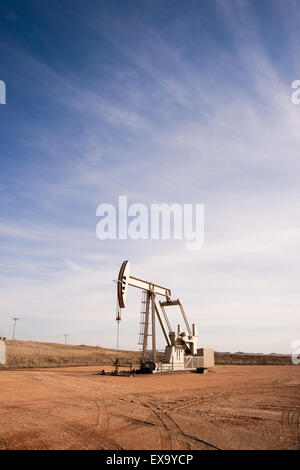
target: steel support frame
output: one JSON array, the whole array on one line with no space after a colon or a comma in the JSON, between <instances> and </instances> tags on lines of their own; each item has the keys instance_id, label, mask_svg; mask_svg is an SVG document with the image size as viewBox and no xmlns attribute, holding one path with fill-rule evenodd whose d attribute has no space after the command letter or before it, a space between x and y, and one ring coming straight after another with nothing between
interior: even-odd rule
<instances>
[{"instance_id":1,"label":"steel support frame","mask_svg":"<svg viewBox=\"0 0 300 470\"><path fill-rule=\"evenodd\" d=\"M148 335L150 319L150 303L151 305L151 326L152 344L152 348L151 355L153 364L156 362L156 315L158 319L167 344L169 346L171 346L171 342L167 332L158 308L156 301L156 295L151 289L147 291L146 304L145 323L143 343L142 358L142 364L145 360L147 355ZM164 311L164 316L170 331L170 325Z\"/></svg>"}]
</instances>

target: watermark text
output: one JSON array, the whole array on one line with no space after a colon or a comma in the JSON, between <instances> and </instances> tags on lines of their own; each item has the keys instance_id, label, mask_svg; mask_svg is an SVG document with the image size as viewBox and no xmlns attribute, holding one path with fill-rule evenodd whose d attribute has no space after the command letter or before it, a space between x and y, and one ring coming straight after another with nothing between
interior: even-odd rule
<instances>
[{"instance_id":1,"label":"watermark text","mask_svg":"<svg viewBox=\"0 0 300 470\"><path fill-rule=\"evenodd\" d=\"M96 215L101 218L96 227L96 235L101 240L111 239L109 240L120 239L145 240L149 239L156 240L168 240L172 239L177 240L185 240L185 246L186 250L198 250L203 246L204 240L204 203L190 204L181 204L177 203L169 204L164 203L158 204L152 204L148 207L140 203L128 204L127 196L121 195L118 200L118 207L116 208L113 204L107 203L103 203L98 206L96 211Z\"/></svg>"},{"instance_id":2,"label":"watermark text","mask_svg":"<svg viewBox=\"0 0 300 470\"><path fill-rule=\"evenodd\" d=\"M292 363L296 365L300 364L300 340L294 340L291 346L293 351L291 356L292 362Z\"/></svg>"},{"instance_id":3,"label":"watermark text","mask_svg":"<svg viewBox=\"0 0 300 470\"><path fill-rule=\"evenodd\" d=\"M2 80L0 80L0 104L6 104L6 85L4 81Z\"/></svg>"},{"instance_id":4,"label":"watermark text","mask_svg":"<svg viewBox=\"0 0 300 470\"><path fill-rule=\"evenodd\" d=\"M291 85L292 88L296 90L292 93L291 98L292 103L296 105L300 104L300 80L294 80Z\"/></svg>"}]
</instances>

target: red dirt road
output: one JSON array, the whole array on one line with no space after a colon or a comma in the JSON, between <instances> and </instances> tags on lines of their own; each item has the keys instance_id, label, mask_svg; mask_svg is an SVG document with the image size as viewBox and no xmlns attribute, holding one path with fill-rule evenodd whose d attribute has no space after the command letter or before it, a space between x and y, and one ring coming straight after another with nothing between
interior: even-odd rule
<instances>
[{"instance_id":1,"label":"red dirt road","mask_svg":"<svg viewBox=\"0 0 300 470\"><path fill-rule=\"evenodd\" d=\"M0 449L181 449L300 449L300 366L217 366L209 374L181 373L170 375L153 375L129 377L98 376L99 367L86 367L32 370L0 371Z\"/></svg>"}]
</instances>

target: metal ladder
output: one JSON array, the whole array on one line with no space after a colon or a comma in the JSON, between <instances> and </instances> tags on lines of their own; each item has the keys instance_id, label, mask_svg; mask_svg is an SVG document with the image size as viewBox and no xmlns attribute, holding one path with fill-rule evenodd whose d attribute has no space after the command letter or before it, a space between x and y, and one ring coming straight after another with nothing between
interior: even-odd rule
<instances>
[{"instance_id":1,"label":"metal ladder","mask_svg":"<svg viewBox=\"0 0 300 470\"><path fill-rule=\"evenodd\" d=\"M138 344L141 345L143 345L144 344L145 328L146 310L147 300L147 293L146 291L142 291L141 310L140 323L139 340ZM150 336L148 333L147 336Z\"/></svg>"},{"instance_id":2,"label":"metal ladder","mask_svg":"<svg viewBox=\"0 0 300 470\"><path fill-rule=\"evenodd\" d=\"M145 347L143 358L145 361L146 359L150 360L150 355L146 352L148 341L148 337L152 337L152 333L149 333L149 329L150 325L149 320L149 311L148 314L148 325L147 332L145 332L146 328L146 324L147 302L147 291L142 291L141 310L140 323L139 340L138 344L142 346L141 351ZM146 339L145 337L146 334Z\"/></svg>"}]
</instances>

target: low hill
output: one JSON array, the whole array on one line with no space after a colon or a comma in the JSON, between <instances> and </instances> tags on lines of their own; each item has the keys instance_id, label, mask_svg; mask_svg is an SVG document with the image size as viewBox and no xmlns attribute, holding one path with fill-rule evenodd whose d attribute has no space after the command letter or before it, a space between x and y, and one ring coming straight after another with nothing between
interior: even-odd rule
<instances>
[{"instance_id":1,"label":"low hill","mask_svg":"<svg viewBox=\"0 0 300 470\"><path fill-rule=\"evenodd\" d=\"M77 366L86 365L109 365L113 364L116 358L116 350L99 347L80 345L67 345L55 343L11 340L6 340L7 363L7 367L16 367L20 368L37 367ZM132 351L119 351L119 357L120 361L138 363L139 361L140 353Z\"/></svg>"},{"instance_id":2,"label":"low hill","mask_svg":"<svg viewBox=\"0 0 300 470\"><path fill-rule=\"evenodd\" d=\"M292 355L274 354L250 353L227 353L215 352L215 363L219 365L292 365L291 356Z\"/></svg>"},{"instance_id":3,"label":"low hill","mask_svg":"<svg viewBox=\"0 0 300 470\"><path fill-rule=\"evenodd\" d=\"M30 341L6 340L7 362L6 367L21 368L44 367L75 366L98 365L112 365L116 358L116 350L99 347L82 345L67 345L56 343L38 342ZM243 354L215 352L215 365L276 365L291 364L291 356L278 355L274 354L270 355L241 353ZM121 350L119 353L119 359L121 363L129 363L138 364L142 353L135 351L127 351Z\"/></svg>"}]
</instances>

